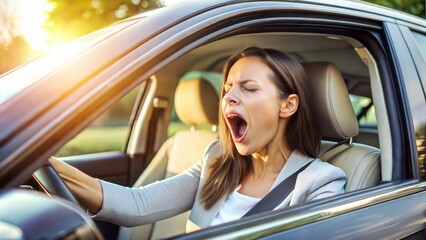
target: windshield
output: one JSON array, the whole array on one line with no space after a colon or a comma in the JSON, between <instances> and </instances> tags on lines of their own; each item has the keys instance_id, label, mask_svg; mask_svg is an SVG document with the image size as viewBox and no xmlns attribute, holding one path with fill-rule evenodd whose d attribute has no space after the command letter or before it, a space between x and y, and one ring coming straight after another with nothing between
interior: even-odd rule
<instances>
[{"instance_id":1,"label":"windshield","mask_svg":"<svg viewBox=\"0 0 426 240\"><path fill-rule=\"evenodd\" d=\"M20 92L24 89L40 80L71 59L97 43L119 31L137 22L136 20L134 21L125 21L94 32L50 51L46 54L27 64L17 68L1 76L0 77L0 105L4 102Z\"/></svg>"}]
</instances>

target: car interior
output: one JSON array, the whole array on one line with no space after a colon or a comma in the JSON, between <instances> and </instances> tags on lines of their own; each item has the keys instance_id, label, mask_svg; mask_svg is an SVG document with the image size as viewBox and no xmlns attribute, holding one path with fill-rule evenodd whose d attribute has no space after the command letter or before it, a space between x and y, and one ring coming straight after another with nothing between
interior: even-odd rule
<instances>
[{"instance_id":1,"label":"car interior","mask_svg":"<svg viewBox=\"0 0 426 240\"><path fill-rule=\"evenodd\" d=\"M212 42L191 51L164 67L148 80L156 83L146 85L154 87L150 101L154 102L160 99L165 103L161 108L162 115L156 115L157 126L167 126L170 121L170 116L174 107L180 120L191 127L190 130L180 131L167 140L165 134L156 134L154 139L149 140L159 143L153 153L156 153L149 165L133 185L137 187L178 174L202 158L204 149L211 141L217 139L216 127L220 88L220 73L225 62L230 55L247 47L254 46L278 49L289 54L302 63L310 80L312 93L318 107L316 114L323 137L320 153L321 159L341 168L349 176L345 191L353 191L375 186L384 180L383 176L389 176L389 171L384 173L383 165L391 169L392 160L388 157L383 163L383 150L389 151L389 139L385 140L382 136L388 136L386 127L378 127L387 123L386 114L379 115L377 109L385 109L383 97L381 93L378 72L373 58L369 53L366 47L356 40L348 37L323 34L295 33L258 33L238 35ZM185 225L189 212L181 215L151 224L130 228L121 227L119 231L119 239L162 238L185 232ZM359 120L373 108L373 101L376 111L374 123L363 127ZM146 134L141 132L129 140L129 146L143 146ZM351 96L359 96L369 100L365 105L354 109ZM189 79L184 77L194 72L199 73ZM198 129L199 125L209 125L209 129ZM128 151L143 151L140 149L127 147ZM216 77L205 77L211 74Z\"/></svg>"},{"instance_id":2,"label":"car interior","mask_svg":"<svg viewBox=\"0 0 426 240\"><path fill-rule=\"evenodd\" d=\"M156 181L176 175L198 162L202 157L205 149L210 143L218 138L216 128L218 121L218 105L219 95L210 83L200 78L194 78L181 81L177 86L174 99L176 112L180 119L186 124L191 126L190 130L179 131L165 142L158 151L149 165L133 185L133 187L140 187ZM185 231L185 225L189 215L189 211L182 214L152 224L148 224L132 228L121 228L119 234L119 239L125 239L134 238L151 235L152 240L165 237L164 232L165 228L171 234L181 233ZM209 125L212 129L197 129L202 125Z\"/></svg>"},{"instance_id":3,"label":"car interior","mask_svg":"<svg viewBox=\"0 0 426 240\"><path fill-rule=\"evenodd\" d=\"M319 155L321 159L341 168L346 174L348 179L345 189L348 192L372 187L391 180L392 168L391 139L384 98L377 65L367 46L355 39L347 36L317 33L283 32L261 32L236 35L210 42L188 52L164 66L148 79L141 84L138 97L134 103L129 135L123 151L128 156L142 156L143 164L129 164L131 173L126 184L117 183L130 186L138 187L176 175L202 159L204 150L208 144L218 138L217 129L221 84L221 72L225 62L232 54L252 46L277 49L290 55L303 64L307 73L313 97L317 107L315 113L323 138ZM151 224L131 228L119 227L117 239L156 239L168 237L185 232L185 227L189 212ZM174 110L179 119L188 127L169 136L167 132ZM72 164L74 155L62 158ZM81 169L94 177L103 177L90 173L91 169ZM370 121L362 121L369 115Z\"/></svg>"}]
</instances>

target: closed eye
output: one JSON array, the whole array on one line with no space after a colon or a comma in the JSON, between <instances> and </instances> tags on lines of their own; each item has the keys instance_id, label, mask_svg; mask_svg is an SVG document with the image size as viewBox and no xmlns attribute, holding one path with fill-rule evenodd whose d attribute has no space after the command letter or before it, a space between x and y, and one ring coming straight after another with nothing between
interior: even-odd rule
<instances>
[{"instance_id":1,"label":"closed eye","mask_svg":"<svg viewBox=\"0 0 426 240\"><path fill-rule=\"evenodd\" d=\"M244 87L242 87L242 90L245 91L251 92L255 92L259 89L254 88Z\"/></svg>"},{"instance_id":2,"label":"closed eye","mask_svg":"<svg viewBox=\"0 0 426 240\"><path fill-rule=\"evenodd\" d=\"M254 82L256 81L252 80L241 80L239 83L242 91L251 92L255 92L259 89L258 88Z\"/></svg>"}]
</instances>

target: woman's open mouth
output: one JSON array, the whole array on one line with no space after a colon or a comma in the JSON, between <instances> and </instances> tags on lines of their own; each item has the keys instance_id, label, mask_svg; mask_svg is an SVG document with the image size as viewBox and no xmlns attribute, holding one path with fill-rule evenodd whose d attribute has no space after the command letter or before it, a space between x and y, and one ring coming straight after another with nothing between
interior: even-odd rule
<instances>
[{"instance_id":1,"label":"woman's open mouth","mask_svg":"<svg viewBox=\"0 0 426 240\"><path fill-rule=\"evenodd\" d=\"M247 122L239 115L234 113L226 114L226 118L228 122L228 126L230 126L230 128L234 142L240 143L244 140L247 133L248 128L247 127Z\"/></svg>"}]
</instances>

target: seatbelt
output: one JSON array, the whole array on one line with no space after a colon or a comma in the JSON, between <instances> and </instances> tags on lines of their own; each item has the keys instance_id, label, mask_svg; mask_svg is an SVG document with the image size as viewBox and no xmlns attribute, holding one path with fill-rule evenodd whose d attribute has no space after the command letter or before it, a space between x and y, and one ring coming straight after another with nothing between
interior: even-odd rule
<instances>
[{"instance_id":1,"label":"seatbelt","mask_svg":"<svg viewBox=\"0 0 426 240\"><path fill-rule=\"evenodd\" d=\"M296 179L298 174L307 168L313 161L311 161L290 176L284 180L273 189L264 197L252 208L245 214L242 218L252 215L257 214L262 212L271 211L277 207L293 190L295 186Z\"/></svg>"}]
</instances>

